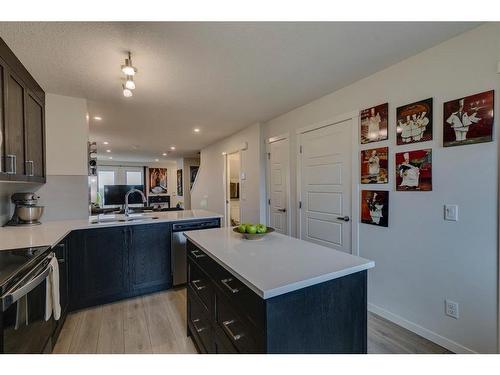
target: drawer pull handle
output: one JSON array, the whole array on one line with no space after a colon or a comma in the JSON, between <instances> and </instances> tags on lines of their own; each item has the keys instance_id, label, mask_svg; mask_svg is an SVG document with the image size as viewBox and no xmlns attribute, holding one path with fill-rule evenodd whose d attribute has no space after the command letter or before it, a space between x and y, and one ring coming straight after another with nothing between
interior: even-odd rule
<instances>
[{"instance_id":1,"label":"drawer pull handle","mask_svg":"<svg viewBox=\"0 0 500 375\"><path fill-rule=\"evenodd\" d=\"M192 323L194 327L197 332L198 333L204 332L203 331L207 328L205 327L197 327L196 323L200 322L200 319L194 319L192 322Z\"/></svg>"},{"instance_id":2,"label":"drawer pull handle","mask_svg":"<svg viewBox=\"0 0 500 375\"><path fill-rule=\"evenodd\" d=\"M229 281L230 282L234 280L232 278L228 278L226 279L222 279L221 282L224 286L234 294L239 292L239 289L237 288L233 288L229 285Z\"/></svg>"},{"instance_id":3,"label":"drawer pull handle","mask_svg":"<svg viewBox=\"0 0 500 375\"><path fill-rule=\"evenodd\" d=\"M243 337L243 334L234 334L229 326L235 323L235 322L234 318L233 320L228 320L223 322L223 327L224 329L229 335L232 339L233 341L237 341Z\"/></svg>"},{"instance_id":4,"label":"drawer pull handle","mask_svg":"<svg viewBox=\"0 0 500 375\"><path fill-rule=\"evenodd\" d=\"M192 250L191 253L195 258L199 258L206 257L206 254L201 253L200 255L200 250Z\"/></svg>"},{"instance_id":5,"label":"drawer pull handle","mask_svg":"<svg viewBox=\"0 0 500 375\"><path fill-rule=\"evenodd\" d=\"M199 291L204 289L205 287L206 289L206 285L199 286L196 284L202 281L198 279L199 280L192 280L191 282L195 288L195 289Z\"/></svg>"}]
</instances>

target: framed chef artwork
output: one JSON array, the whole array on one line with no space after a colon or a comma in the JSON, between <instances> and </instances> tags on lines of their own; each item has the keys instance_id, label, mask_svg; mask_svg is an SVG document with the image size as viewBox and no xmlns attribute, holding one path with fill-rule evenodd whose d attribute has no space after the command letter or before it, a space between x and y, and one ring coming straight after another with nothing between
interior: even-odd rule
<instances>
[{"instance_id":1,"label":"framed chef artwork","mask_svg":"<svg viewBox=\"0 0 500 375\"><path fill-rule=\"evenodd\" d=\"M396 191L432 191L432 149L423 149L421 150L409 151L396 153L395 157L396 173Z\"/></svg>"},{"instance_id":2,"label":"framed chef artwork","mask_svg":"<svg viewBox=\"0 0 500 375\"><path fill-rule=\"evenodd\" d=\"M388 183L388 155L389 147L381 147L361 151L361 163L360 167L361 175L361 184L381 184Z\"/></svg>"},{"instance_id":3,"label":"framed chef artwork","mask_svg":"<svg viewBox=\"0 0 500 375\"><path fill-rule=\"evenodd\" d=\"M364 144L381 141L388 139L388 103L378 105L361 111L360 116L361 120L360 139L361 144Z\"/></svg>"},{"instance_id":4,"label":"framed chef artwork","mask_svg":"<svg viewBox=\"0 0 500 375\"><path fill-rule=\"evenodd\" d=\"M493 140L494 107L494 91L492 90L443 103L443 146L447 147L478 143L489 142Z\"/></svg>"},{"instance_id":5,"label":"framed chef artwork","mask_svg":"<svg viewBox=\"0 0 500 375\"><path fill-rule=\"evenodd\" d=\"M389 191L369 190L361 190L361 222L367 224L385 227L388 227L389 217Z\"/></svg>"},{"instance_id":6,"label":"framed chef artwork","mask_svg":"<svg viewBox=\"0 0 500 375\"><path fill-rule=\"evenodd\" d=\"M167 193L167 168L149 168L149 187L150 193L154 194L158 194Z\"/></svg>"},{"instance_id":7,"label":"framed chef artwork","mask_svg":"<svg viewBox=\"0 0 500 375\"><path fill-rule=\"evenodd\" d=\"M396 114L397 133L396 137L398 145L429 141L433 139L433 99L430 98L396 108Z\"/></svg>"}]
</instances>

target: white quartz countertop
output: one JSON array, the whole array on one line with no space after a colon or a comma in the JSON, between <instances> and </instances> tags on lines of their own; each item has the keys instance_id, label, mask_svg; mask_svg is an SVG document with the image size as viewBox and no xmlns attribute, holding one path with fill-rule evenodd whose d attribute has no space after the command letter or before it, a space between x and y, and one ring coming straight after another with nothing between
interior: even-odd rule
<instances>
[{"instance_id":1,"label":"white quartz countertop","mask_svg":"<svg viewBox=\"0 0 500 375\"><path fill-rule=\"evenodd\" d=\"M0 227L0 251L11 249L38 246L54 246L73 230L89 229L105 227L150 224L165 222L173 222L212 218L221 218L219 214L204 210L184 210L182 211L177 211L155 212L144 214L145 220L138 220L125 222L109 221L105 222L93 223L99 217L93 216L88 219L74 220L48 221L36 226ZM106 220L113 220L112 215L105 215ZM117 215L116 219L120 219L123 215Z\"/></svg>"},{"instance_id":2,"label":"white quartz countertop","mask_svg":"<svg viewBox=\"0 0 500 375\"><path fill-rule=\"evenodd\" d=\"M315 244L276 233L271 233L258 240L245 240L238 234L233 232L231 227L197 231L185 232L186 237L203 250L212 258L236 277L261 297L266 299L361 271L369 269L376 265L373 261Z\"/></svg>"}]
</instances>

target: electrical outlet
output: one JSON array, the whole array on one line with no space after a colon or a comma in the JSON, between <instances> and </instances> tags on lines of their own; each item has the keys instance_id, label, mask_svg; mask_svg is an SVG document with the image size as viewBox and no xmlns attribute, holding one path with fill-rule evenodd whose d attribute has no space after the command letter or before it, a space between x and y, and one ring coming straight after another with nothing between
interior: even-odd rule
<instances>
[{"instance_id":1,"label":"electrical outlet","mask_svg":"<svg viewBox=\"0 0 500 375\"><path fill-rule=\"evenodd\" d=\"M459 304L456 302L449 300L446 299L445 302L445 313L446 315L456 319L460 318L459 317Z\"/></svg>"}]
</instances>

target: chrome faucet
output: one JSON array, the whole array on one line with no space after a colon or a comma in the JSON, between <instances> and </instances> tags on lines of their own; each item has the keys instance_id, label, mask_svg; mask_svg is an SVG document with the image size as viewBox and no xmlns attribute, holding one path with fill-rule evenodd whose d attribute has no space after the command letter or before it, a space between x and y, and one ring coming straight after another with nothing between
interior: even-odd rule
<instances>
[{"instance_id":1,"label":"chrome faucet","mask_svg":"<svg viewBox=\"0 0 500 375\"><path fill-rule=\"evenodd\" d=\"M147 200L143 192L143 191L133 188L126 193L125 198L125 204L124 213L127 218L128 218L130 209L129 208L129 195L133 193L139 193L142 197L143 204L147 202Z\"/></svg>"}]
</instances>

